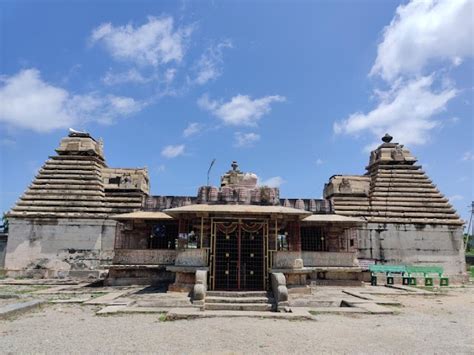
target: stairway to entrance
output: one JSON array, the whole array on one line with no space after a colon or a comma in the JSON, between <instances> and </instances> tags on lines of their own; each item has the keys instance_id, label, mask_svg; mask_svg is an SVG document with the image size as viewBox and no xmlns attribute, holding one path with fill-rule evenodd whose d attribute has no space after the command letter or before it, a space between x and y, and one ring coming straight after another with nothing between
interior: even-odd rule
<instances>
[{"instance_id":1,"label":"stairway to entrance","mask_svg":"<svg viewBox=\"0 0 474 355\"><path fill-rule=\"evenodd\" d=\"M241 311L271 311L275 309L275 304L272 295L265 291L207 291L205 301L203 307L204 310L218 310Z\"/></svg>"}]
</instances>

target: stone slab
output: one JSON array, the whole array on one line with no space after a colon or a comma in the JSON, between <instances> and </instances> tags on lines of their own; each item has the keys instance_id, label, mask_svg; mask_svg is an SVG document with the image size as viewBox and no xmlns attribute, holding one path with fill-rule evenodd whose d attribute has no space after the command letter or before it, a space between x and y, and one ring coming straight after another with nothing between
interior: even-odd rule
<instances>
[{"instance_id":1,"label":"stone slab","mask_svg":"<svg viewBox=\"0 0 474 355\"><path fill-rule=\"evenodd\" d=\"M50 303L58 304L73 303L82 303L87 301L91 299L91 297L75 297L77 298L61 299L51 300Z\"/></svg>"},{"instance_id":2,"label":"stone slab","mask_svg":"<svg viewBox=\"0 0 474 355\"><path fill-rule=\"evenodd\" d=\"M84 302L84 304L93 305L106 305L112 303L115 299L125 295L129 293L129 291L122 291L120 292L114 292L108 293L102 296L97 297L88 301Z\"/></svg>"},{"instance_id":3,"label":"stone slab","mask_svg":"<svg viewBox=\"0 0 474 355\"><path fill-rule=\"evenodd\" d=\"M17 314L22 313L27 311L38 307L46 301L40 300L33 300L31 301L23 302L19 303L15 303L4 306L0 308L0 319L3 319L11 316Z\"/></svg>"},{"instance_id":4,"label":"stone slab","mask_svg":"<svg viewBox=\"0 0 474 355\"><path fill-rule=\"evenodd\" d=\"M393 314L394 312L393 310L386 307L381 306L374 303L361 303L363 304L358 304L357 307L366 310L368 313L373 314Z\"/></svg>"},{"instance_id":5,"label":"stone slab","mask_svg":"<svg viewBox=\"0 0 474 355\"><path fill-rule=\"evenodd\" d=\"M414 287L402 285L386 285L386 287L391 288L402 290L403 290L410 294L411 295L415 294L420 295L436 295L440 293L424 290L422 290Z\"/></svg>"},{"instance_id":6,"label":"stone slab","mask_svg":"<svg viewBox=\"0 0 474 355\"><path fill-rule=\"evenodd\" d=\"M140 291L145 289L148 287L133 287L135 288L124 289L126 290L116 291L110 292L102 296L97 297L89 301L85 302L84 303L84 304L91 305L108 305L113 304L116 299L120 297L124 297ZM128 302L125 302L119 301L118 304L123 305Z\"/></svg>"},{"instance_id":7,"label":"stone slab","mask_svg":"<svg viewBox=\"0 0 474 355\"><path fill-rule=\"evenodd\" d=\"M375 298L368 295L363 295L359 292L346 290L342 290L343 293L359 298L365 302L369 302L374 303L380 305L392 305L397 306L401 305L401 303L397 301L391 300L387 300L379 298Z\"/></svg>"},{"instance_id":8,"label":"stone slab","mask_svg":"<svg viewBox=\"0 0 474 355\"><path fill-rule=\"evenodd\" d=\"M32 293L37 294L56 294L68 289L69 287L70 286L66 286L62 285L64 286L51 287L51 288L35 291Z\"/></svg>"},{"instance_id":9,"label":"stone slab","mask_svg":"<svg viewBox=\"0 0 474 355\"><path fill-rule=\"evenodd\" d=\"M297 320L315 320L316 318L309 313L307 309L297 309L287 313L274 312L262 311L264 312L252 311L208 311L210 310L202 311L197 309L187 308L173 308L167 314L167 320L195 319L202 318L225 318L240 317L255 318Z\"/></svg>"},{"instance_id":10,"label":"stone slab","mask_svg":"<svg viewBox=\"0 0 474 355\"><path fill-rule=\"evenodd\" d=\"M78 281L70 280L64 281L66 280L56 279L6 279L4 280L0 280L0 284L5 285L78 285L79 283Z\"/></svg>"},{"instance_id":11,"label":"stone slab","mask_svg":"<svg viewBox=\"0 0 474 355\"><path fill-rule=\"evenodd\" d=\"M126 314L136 314L141 313L141 314L145 313L150 314L161 314L169 312L173 308L159 307L139 307L117 306L108 306L95 313L98 315L103 315Z\"/></svg>"},{"instance_id":12,"label":"stone slab","mask_svg":"<svg viewBox=\"0 0 474 355\"><path fill-rule=\"evenodd\" d=\"M311 308L311 311L316 313L327 314L345 314L362 313L366 313L368 312L364 309L356 307L313 307L315 308ZM295 310L295 307L291 309Z\"/></svg>"}]
</instances>

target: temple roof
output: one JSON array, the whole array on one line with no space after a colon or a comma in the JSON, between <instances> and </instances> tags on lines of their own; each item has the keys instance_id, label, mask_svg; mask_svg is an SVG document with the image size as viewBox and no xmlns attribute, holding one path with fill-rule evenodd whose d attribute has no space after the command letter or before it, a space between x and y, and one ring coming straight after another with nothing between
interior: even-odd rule
<instances>
[{"instance_id":1,"label":"temple roof","mask_svg":"<svg viewBox=\"0 0 474 355\"><path fill-rule=\"evenodd\" d=\"M303 219L302 222L311 223L338 223L359 224L363 224L367 222L363 218L359 218L341 215L333 214L313 214Z\"/></svg>"},{"instance_id":2,"label":"temple roof","mask_svg":"<svg viewBox=\"0 0 474 355\"><path fill-rule=\"evenodd\" d=\"M299 209L280 206L243 205L221 205L196 204L164 210L165 213L174 216L185 214L200 213L230 214L256 214L263 215L267 214L274 215L278 215L297 216L302 218L311 214L312 213Z\"/></svg>"},{"instance_id":3,"label":"temple roof","mask_svg":"<svg viewBox=\"0 0 474 355\"><path fill-rule=\"evenodd\" d=\"M157 211L136 211L134 212L126 213L124 214L114 215L110 217L111 219L120 220L131 220L135 219L146 220L169 220L174 218L165 213Z\"/></svg>"},{"instance_id":4,"label":"temple roof","mask_svg":"<svg viewBox=\"0 0 474 355\"><path fill-rule=\"evenodd\" d=\"M428 224L463 225L463 222L449 203L448 199L444 197L422 169L421 165L416 165L416 159L407 148L398 143L392 143L392 137L387 135L382 139L383 143L371 153L365 176L341 175L333 176L325 187L324 196L332 200L335 213L342 215L354 217L364 217L368 222L379 223Z\"/></svg>"}]
</instances>

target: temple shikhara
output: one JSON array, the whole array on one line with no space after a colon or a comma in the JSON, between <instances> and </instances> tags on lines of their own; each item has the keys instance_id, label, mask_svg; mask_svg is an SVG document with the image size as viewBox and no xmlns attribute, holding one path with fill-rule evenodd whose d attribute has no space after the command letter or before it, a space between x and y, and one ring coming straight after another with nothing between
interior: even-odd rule
<instances>
[{"instance_id":1,"label":"temple shikhara","mask_svg":"<svg viewBox=\"0 0 474 355\"><path fill-rule=\"evenodd\" d=\"M381 145L373 151L363 175L333 175L324 187L323 199L288 198L281 196L278 188L259 186L257 175L245 172L235 161L221 178L220 186L201 186L194 196L150 196L147 168L112 168L107 166L103 152L103 144L85 132L72 132L60 142L55 154L48 158L28 188L8 214L10 228L5 265L7 275L43 277L103 277L107 285L162 284L172 291L193 292L195 300L200 300L208 290L257 291L273 290L276 299L284 305L286 288L304 285L358 284L367 279L369 264L439 265L454 282L465 277L464 251L462 247L463 223L447 200L438 190L406 147L393 141L387 134Z\"/></svg>"}]
</instances>

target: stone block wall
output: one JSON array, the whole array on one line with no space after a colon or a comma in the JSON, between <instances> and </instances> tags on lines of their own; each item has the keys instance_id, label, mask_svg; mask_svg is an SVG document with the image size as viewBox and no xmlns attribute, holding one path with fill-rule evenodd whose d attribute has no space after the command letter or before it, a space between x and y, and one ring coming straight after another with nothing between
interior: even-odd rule
<instances>
[{"instance_id":1,"label":"stone block wall","mask_svg":"<svg viewBox=\"0 0 474 355\"><path fill-rule=\"evenodd\" d=\"M450 275L460 275L465 273L465 264L462 240L462 228L458 226L399 224L382 224L370 223L364 228L358 230L359 258L368 259L374 259L380 262L398 264L429 265L438 265L444 268L445 274Z\"/></svg>"},{"instance_id":2,"label":"stone block wall","mask_svg":"<svg viewBox=\"0 0 474 355\"><path fill-rule=\"evenodd\" d=\"M111 220L97 219L67 219L63 218L37 219L29 219L9 218L9 237L5 262L5 268L8 276L61 277L65 277L71 272L87 274L89 271L92 275L97 276L96 270L112 262L115 234L116 222Z\"/></svg>"}]
</instances>

